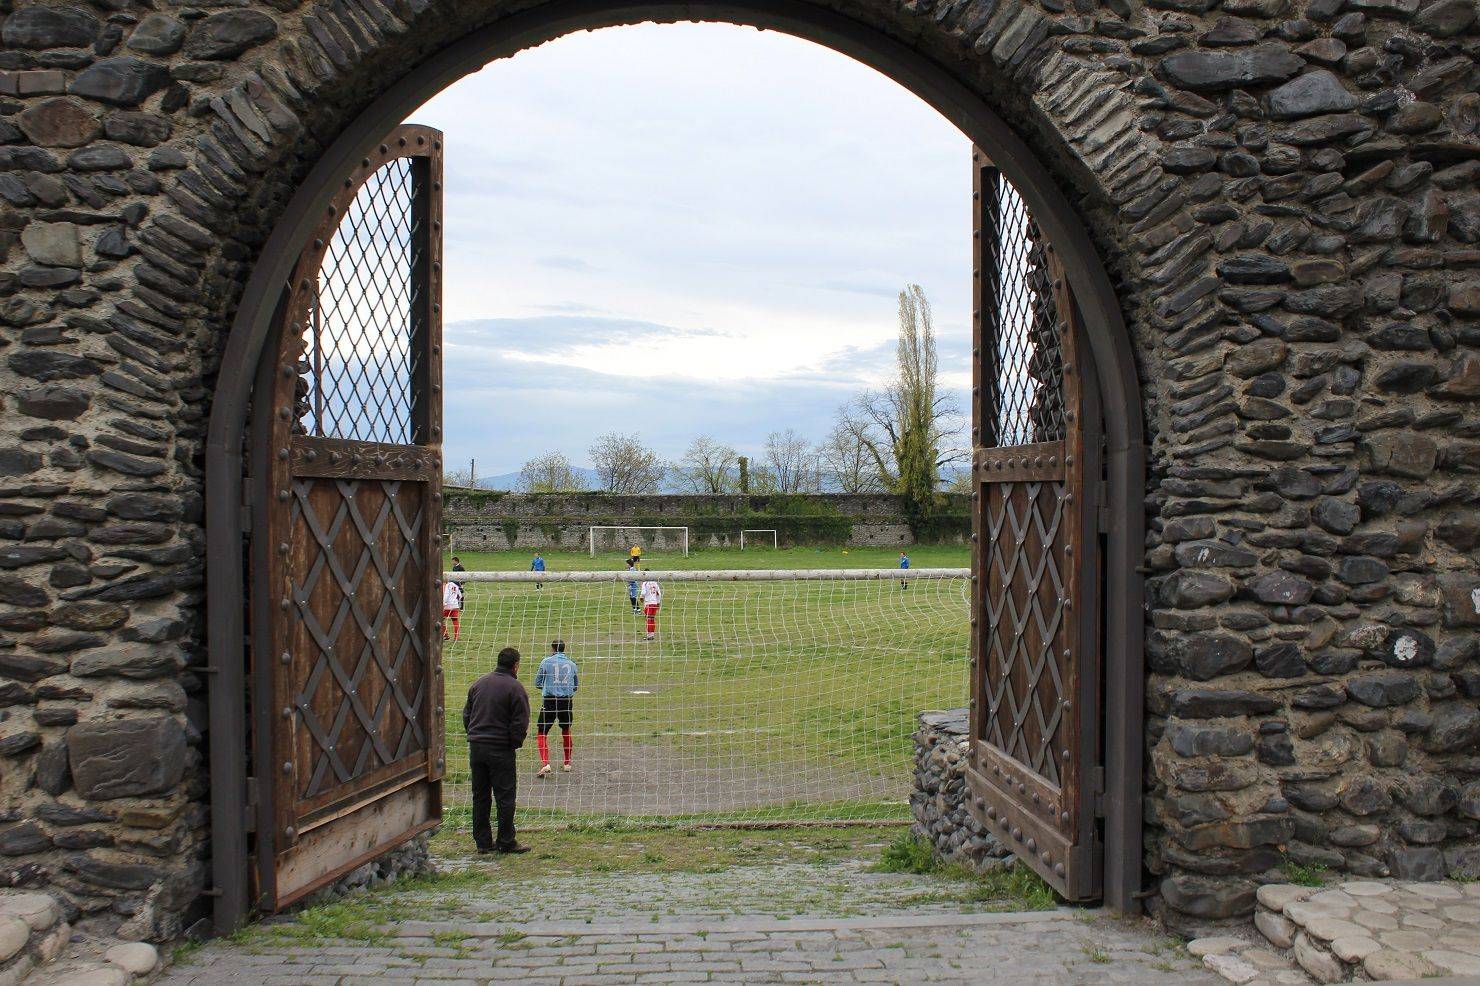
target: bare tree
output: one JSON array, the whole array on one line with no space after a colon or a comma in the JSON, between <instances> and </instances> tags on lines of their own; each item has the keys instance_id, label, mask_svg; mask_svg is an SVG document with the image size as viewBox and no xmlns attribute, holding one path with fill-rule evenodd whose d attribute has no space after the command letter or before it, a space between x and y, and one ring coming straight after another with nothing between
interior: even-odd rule
<instances>
[{"instance_id":1,"label":"bare tree","mask_svg":"<svg viewBox=\"0 0 1480 986\"><path fill-rule=\"evenodd\" d=\"M528 493L547 493L579 490L582 484L569 460L560 452L550 452L527 461L521 468L517 482L518 490Z\"/></svg>"},{"instance_id":2,"label":"bare tree","mask_svg":"<svg viewBox=\"0 0 1480 986\"><path fill-rule=\"evenodd\" d=\"M672 466L672 472L686 491L696 493L718 494L734 492L738 486L738 455L735 449L706 435L700 435L693 441L679 461Z\"/></svg>"},{"instance_id":3,"label":"bare tree","mask_svg":"<svg viewBox=\"0 0 1480 986\"><path fill-rule=\"evenodd\" d=\"M778 487L775 472L763 462L750 466L748 478L748 492L752 494L766 495L781 492Z\"/></svg>"},{"instance_id":4,"label":"bare tree","mask_svg":"<svg viewBox=\"0 0 1480 986\"><path fill-rule=\"evenodd\" d=\"M825 440L816 448L815 453L826 475L841 492L851 494L880 492L886 489L886 482L866 440L869 423L864 419L849 413L849 408L840 409L836 422Z\"/></svg>"},{"instance_id":5,"label":"bare tree","mask_svg":"<svg viewBox=\"0 0 1480 986\"><path fill-rule=\"evenodd\" d=\"M953 494L969 494L973 492L976 484L974 478L969 470L958 469L946 485L946 491Z\"/></svg>"},{"instance_id":6,"label":"bare tree","mask_svg":"<svg viewBox=\"0 0 1480 986\"><path fill-rule=\"evenodd\" d=\"M471 488L472 484L471 470L467 468L449 469L444 472L443 487Z\"/></svg>"},{"instance_id":7,"label":"bare tree","mask_svg":"<svg viewBox=\"0 0 1480 986\"><path fill-rule=\"evenodd\" d=\"M636 434L626 435L614 432L602 435L590 448L589 452L602 489L612 493L657 493L665 470L656 453L644 446Z\"/></svg>"},{"instance_id":8,"label":"bare tree","mask_svg":"<svg viewBox=\"0 0 1480 986\"><path fill-rule=\"evenodd\" d=\"M789 428L782 432L773 432L768 436L765 449L766 469L770 474L777 493L814 493L820 491L820 476L815 457L810 443L793 429Z\"/></svg>"},{"instance_id":9,"label":"bare tree","mask_svg":"<svg viewBox=\"0 0 1480 986\"><path fill-rule=\"evenodd\" d=\"M939 391L935 328L929 303L919 285L910 285L899 294L899 336L896 348L896 378L882 391L863 395L855 404L859 417L867 425L860 434L880 474L895 491L907 497L916 512L928 513L934 503L942 469L965 458L966 452L959 447L959 409L952 395Z\"/></svg>"}]
</instances>

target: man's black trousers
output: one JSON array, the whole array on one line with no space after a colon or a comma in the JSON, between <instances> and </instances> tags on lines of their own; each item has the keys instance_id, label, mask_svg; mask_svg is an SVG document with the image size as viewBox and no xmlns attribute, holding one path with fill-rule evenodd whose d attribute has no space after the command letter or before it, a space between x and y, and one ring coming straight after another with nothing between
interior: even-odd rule
<instances>
[{"instance_id":1,"label":"man's black trousers","mask_svg":"<svg viewBox=\"0 0 1480 986\"><path fill-rule=\"evenodd\" d=\"M473 742L469 744L472 788L472 826L475 845L479 850L509 849L517 845L514 820L517 784L516 749ZM490 826L490 810L495 804L497 815L497 829L496 842Z\"/></svg>"}]
</instances>

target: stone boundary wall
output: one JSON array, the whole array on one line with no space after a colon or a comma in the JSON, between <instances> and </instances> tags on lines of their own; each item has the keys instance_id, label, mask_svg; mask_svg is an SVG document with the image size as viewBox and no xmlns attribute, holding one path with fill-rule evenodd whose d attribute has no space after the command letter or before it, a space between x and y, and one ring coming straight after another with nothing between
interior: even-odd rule
<instances>
[{"instance_id":1,"label":"stone boundary wall","mask_svg":"<svg viewBox=\"0 0 1480 986\"><path fill-rule=\"evenodd\" d=\"M972 816L967 805L965 770L968 758L968 710L963 709L923 712L918 716L918 727L914 735L914 788L909 799L915 819L912 832L931 843L938 855L944 860L961 863L982 871L1000 866L1012 853Z\"/></svg>"},{"instance_id":2,"label":"stone boundary wall","mask_svg":"<svg viewBox=\"0 0 1480 986\"><path fill-rule=\"evenodd\" d=\"M691 547L737 546L741 528L776 529L780 545L816 544L858 547L895 547L916 544L916 533L904 514L902 497L886 494L825 494L790 496L723 494L678 494L620 495L597 493L530 494L450 491L445 494L444 523L454 551L587 549L590 526L628 524L639 526L689 526ZM969 500L963 496L948 496L932 533L932 543L967 543L970 535ZM665 536L655 532L652 536L667 547ZM677 545L677 533L668 535Z\"/></svg>"}]
</instances>

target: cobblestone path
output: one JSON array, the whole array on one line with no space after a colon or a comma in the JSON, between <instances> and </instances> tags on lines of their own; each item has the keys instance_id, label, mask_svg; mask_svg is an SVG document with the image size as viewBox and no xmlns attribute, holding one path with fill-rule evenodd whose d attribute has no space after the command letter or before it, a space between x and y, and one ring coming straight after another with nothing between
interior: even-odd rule
<instances>
[{"instance_id":1,"label":"cobblestone path","mask_svg":"<svg viewBox=\"0 0 1480 986\"><path fill-rule=\"evenodd\" d=\"M1001 913L1002 903L973 897L973 883L945 876L870 872L865 858L728 866L713 872L610 872L499 880L498 862L443 860L452 875L427 885L379 891L298 919L260 927L232 942L212 943L179 962L161 981L169 986L387 986L391 984L449 984L754 983L823 983L1184 984L1221 982L1149 924L1072 910Z\"/></svg>"}]
</instances>

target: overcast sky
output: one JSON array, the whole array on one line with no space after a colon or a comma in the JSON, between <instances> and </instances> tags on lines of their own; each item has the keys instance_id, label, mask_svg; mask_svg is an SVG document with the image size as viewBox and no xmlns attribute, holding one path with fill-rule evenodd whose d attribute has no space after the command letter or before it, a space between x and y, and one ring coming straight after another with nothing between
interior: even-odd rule
<instances>
[{"instance_id":1,"label":"overcast sky","mask_svg":"<svg viewBox=\"0 0 1480 986\"><path fill-rule=\"evenodd\" d=\"M934 305L947 384L968 387L970 196L969 141L900 86L842 55L789 36L721 25L646 25L573 35L492 65L444 92L408 118L446 132L446 451L449 468L476 457L480 476L512 472L531 456L557 449L584 466L592 438L608 430L636 431L665 457L676 458L695 435L704 432L753 454L771 431L791 427L816 440L825 435L837 406L890 372L898 293L907 282L921 283Z\"/></svg>"}]
</instances>

